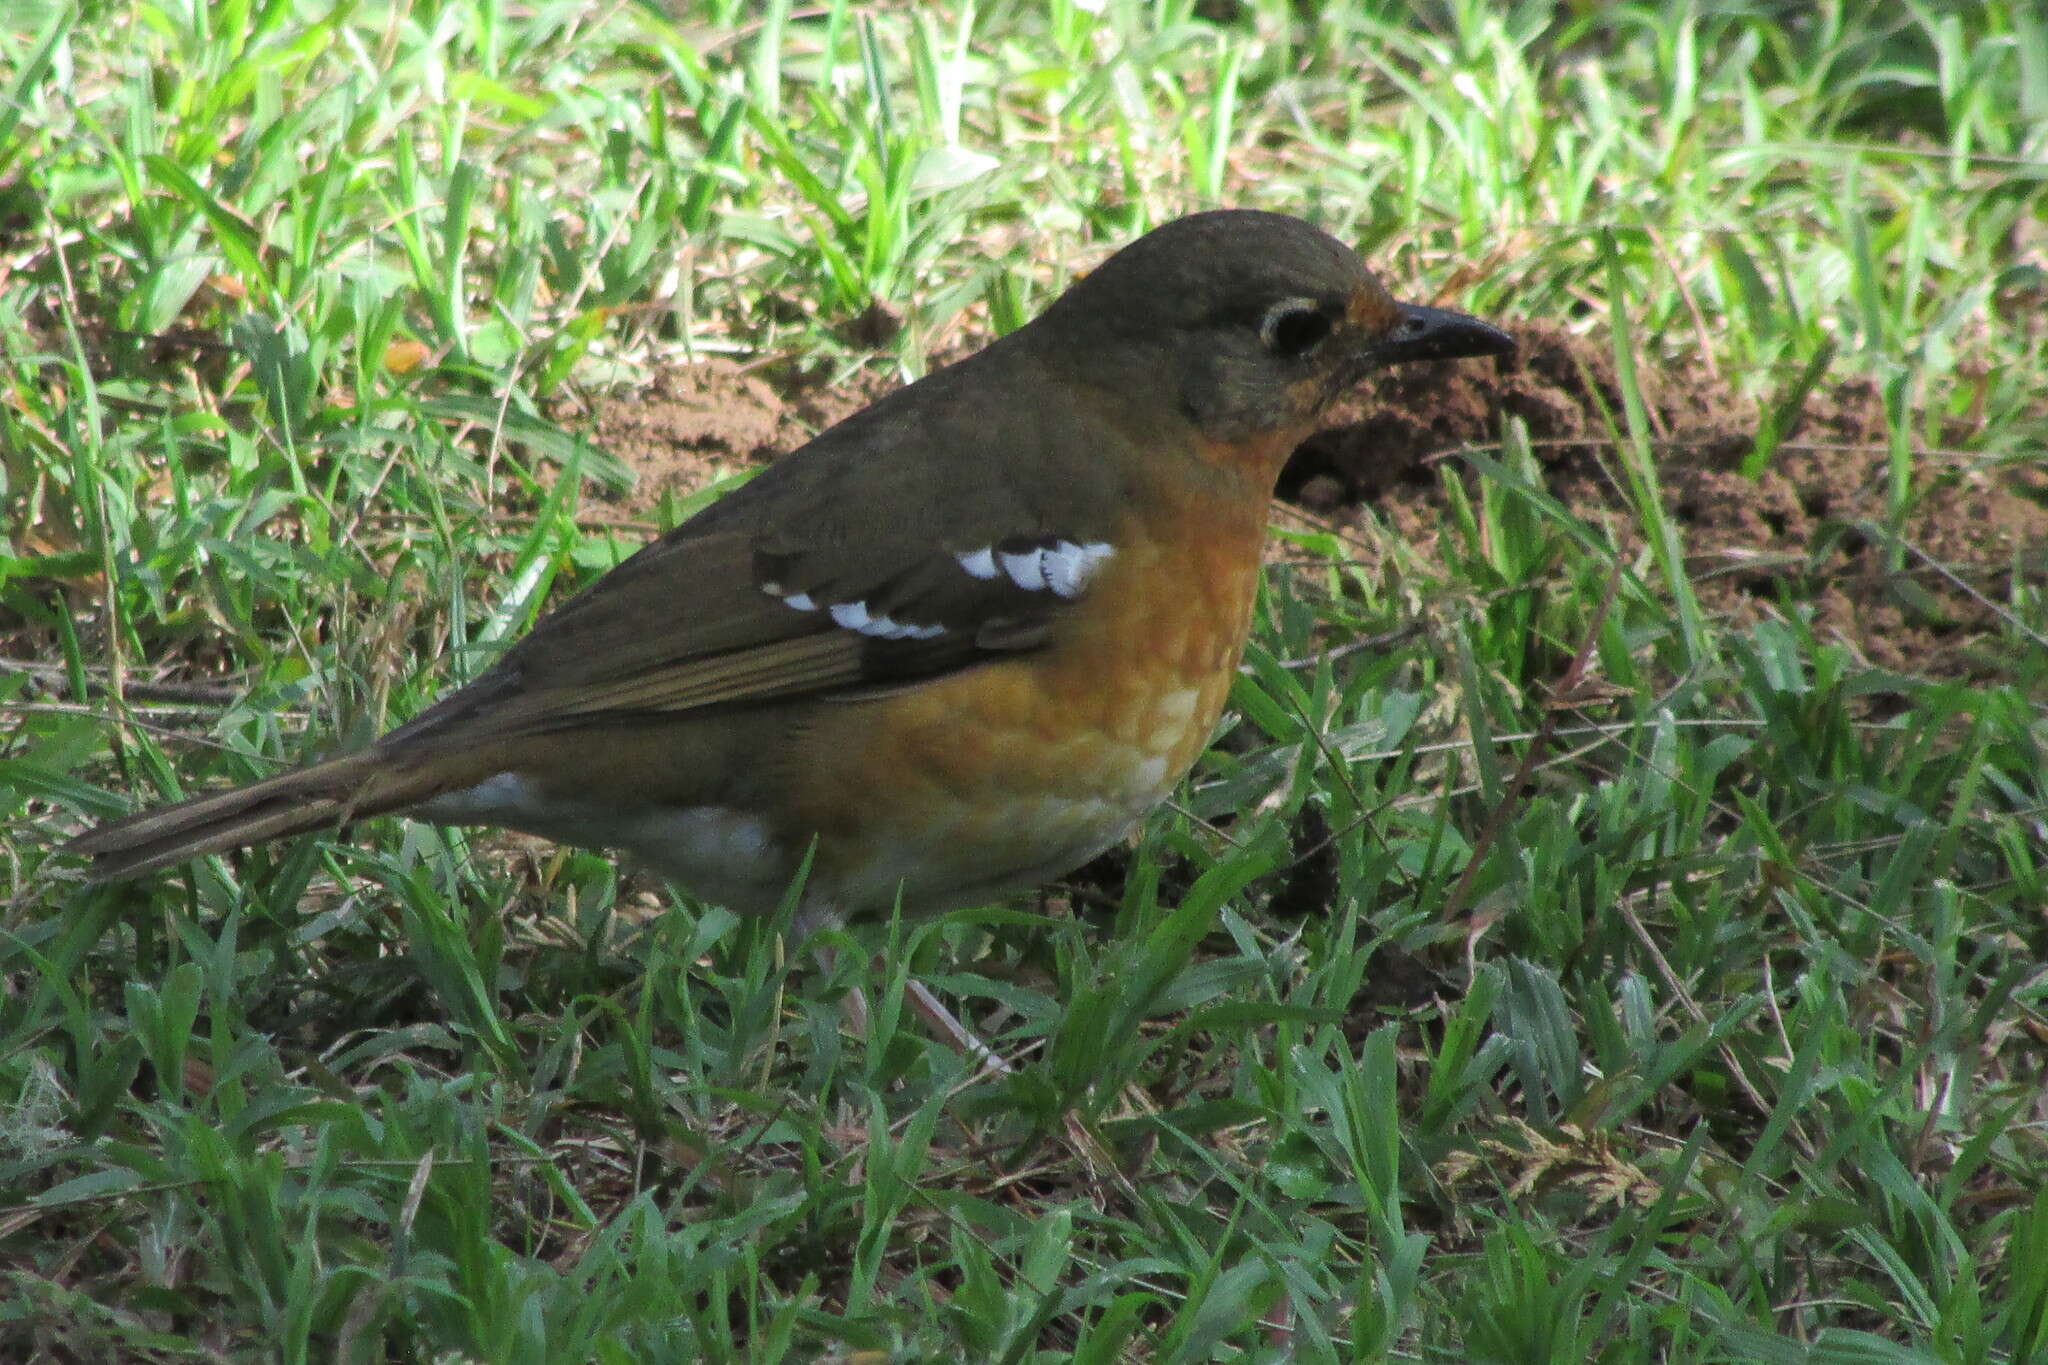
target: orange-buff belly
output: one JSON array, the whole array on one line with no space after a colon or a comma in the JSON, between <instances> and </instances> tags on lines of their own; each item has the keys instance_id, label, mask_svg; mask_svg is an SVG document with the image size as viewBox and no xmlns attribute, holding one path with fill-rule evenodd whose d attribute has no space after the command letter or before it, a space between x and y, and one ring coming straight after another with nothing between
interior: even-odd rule
<instances>
[{"instance_id":1,"label":"orange-buff belly","mask_svg":"<svg viewBox=\"0 0 2048 1365\"><path fill-rule=\"evenodd\" d=\"M1090 603L1039 654L978 668L875 701L824 706L796 756L810 776L790 825L818 836L809 897L843 913L892 905L900 885L906 910L931 911L981 901L1068 871L1122 837L1179 782L1205 747L1226 699L1246 637L1259 571L1256 523L1226 538L1212 521L1205 536L1139 540L1121 546L1089 590Z\"/></svg>"}]
</instances>

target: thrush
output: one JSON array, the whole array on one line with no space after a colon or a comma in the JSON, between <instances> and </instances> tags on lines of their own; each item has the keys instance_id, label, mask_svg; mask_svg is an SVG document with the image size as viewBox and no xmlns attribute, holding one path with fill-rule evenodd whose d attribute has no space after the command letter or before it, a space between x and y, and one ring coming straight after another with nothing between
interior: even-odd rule
<instances>
[{"instance_id":1,"label":"thrush","mask_svg":"<svg viewBox=\"0 0 2048 1365\"><path fill-rule=\"evenodd\" d=\"M70 842L98 880L136 876L193 857L390 813L443 824L502 826L569 844L625 849L700 897L748 914L777 907L808 856L800 916L809 927L898 906L911 915L982 903L1058 876L1125 837L1189 772L1216 725L1249 634L1270 500L1281 465L1340 393L1384 366L1509 352L1507 335L1467 315L1395 301L1353 250L1307 222L1268 212L1216 210L1165 223L1108 258L1024 327L839 423L617 566L545 618L480 677L359 752L109 823Z\"/></svg>"}]
</instances>

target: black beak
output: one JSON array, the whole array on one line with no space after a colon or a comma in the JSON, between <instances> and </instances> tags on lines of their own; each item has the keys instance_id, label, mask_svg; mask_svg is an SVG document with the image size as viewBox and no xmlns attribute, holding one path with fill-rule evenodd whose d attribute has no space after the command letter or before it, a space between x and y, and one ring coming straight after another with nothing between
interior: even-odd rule
<instances>
[{"instance_id":1,"label":"black beak","mask_svg":"<svg viewBox=\"0 0 2048 1365\"><path fill-rule=\"evenodd\" d=\"M1516 350L1516 342L1503 331L1466 314L1418 305L1403 304L1399 306L1400 319L1392 331L1371 351L1374 368L1417 361L1450 359L1507 354Z\"/></svg>"}]
</instances>

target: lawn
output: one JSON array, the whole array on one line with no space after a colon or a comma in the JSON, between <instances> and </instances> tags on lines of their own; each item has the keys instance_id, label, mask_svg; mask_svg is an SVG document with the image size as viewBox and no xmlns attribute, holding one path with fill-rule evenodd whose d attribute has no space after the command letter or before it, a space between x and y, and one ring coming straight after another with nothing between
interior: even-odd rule
<instances>
[{"instance_id":1,"label":"lawn","mask_svg":"<svg viewBox=\"0 0 2048 1365\"><path fill-rule=\"evenodd\" d=\"M0 14L0 1359L30 1361L2033 1362L2048 1352L2048 20L2030 0L1581 4L1059 0L965 5L21 0ZM1426 367L1373 382L1289 465L1253 645L1212 754L1137 839L1037 896L926 921L857 925L827 972L773 921L742 921L598 853L387 820L102 888L56 848L92 820L363 742L479 670L543 610L824 424L1025 321L1115 246L1180 213L1224 204L1295 212L1357 244L1400 296L1480 313L1523 338L1516 363ZM969 1018L1012 1068L981 1075L909 1021L901 989L913 972ZM868 1036L847 1033L839 1001L857 983L874 1004Z\"/></svg>"}]
</instances>

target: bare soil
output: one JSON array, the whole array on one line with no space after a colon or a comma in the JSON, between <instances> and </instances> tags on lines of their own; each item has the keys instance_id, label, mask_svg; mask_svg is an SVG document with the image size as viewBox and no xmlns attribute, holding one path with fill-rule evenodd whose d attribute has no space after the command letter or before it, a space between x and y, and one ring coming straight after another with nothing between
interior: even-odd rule
<instances>
[{"instance_id":1,"label":"bare soil","mask_svg":"<svg viewBox=\"0 0 2048 1365\"><path fill-rule=\"evenodd\" d=\"M580 425L595 443L635 471L636 486L616 500L629 511L651 508L666 494L685 496L740 470L765 464L803 444L809 437L866 406L895 385L874 370L863 370L835 384L792 370L743 365L724 358L705 358L696 364L658 370L644 388L616 393L581 405L563 405L552 414L566 425Z\"/></svg>"}]
</instances>

